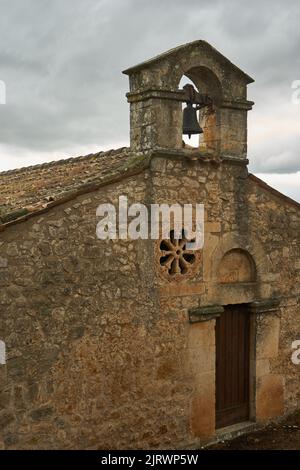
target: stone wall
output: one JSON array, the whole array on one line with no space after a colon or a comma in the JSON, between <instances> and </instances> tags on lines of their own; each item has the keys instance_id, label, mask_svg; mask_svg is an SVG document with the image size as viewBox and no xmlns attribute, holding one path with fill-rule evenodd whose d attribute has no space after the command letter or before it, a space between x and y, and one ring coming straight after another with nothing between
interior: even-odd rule
<instances>
[{"instance_id":1,"label":"stone wall","mask_svg":"<svg viewBox=\"0 0 300 470\"><path fill-rule=\"evenodd\" d=\"M291 362L292 342L300 337L299 324L300 307L299 284L299 251L300 215L299 206L264 188L248 176L246 166L229 159L223 159L221 164L217 159L189 159L183 158L172 159L156 158L152 165L155 200L169 202L176 201L182 204L191 201L205 204L205 242L198 273L194 278L168 283L159 276L161 312L165 317L172 311L179 310L186 324L187 310L207 305L250 304L260 299L260 307L251 309L251 418L261 423L290 412L299 407L300 400L299 381L299 368ZM190 376L192 392L188 399L190 403L189 433L204 442L215 434L215 346L214 342L215 319L209 321L186 326L183 350L187 349L186 371ZM227 253L235 253L231 258L231 270L225 278L220 277L220 266L226 266ZM268 305L269 300L278 299L278 306ZM240 270L236 275L234 262Z\"/></svg>"},{"instance_id":2,"label":"stone wall","mask_svg":"<svg viewBox=\"0 0 300 470\"><path fill-rule=\"evenodd\" d=\"M253 232L262 245L267 255L268 269L261 279L261 292L264 297L276 297L280 299L280 307L270 315L258 314L257 355L257 389L258 401L257 419L265 419L292 411L300 406L300 368L291 362L292 342L300 338L300 268L299 264L300 248L300 216L299 205L290 203L266 190L249 179L249 216Z\"/></svg>"},{"instance_id":3,"label":"stone wall","mask_svg":"<svg viewBox=\"0 0 300 470\"><path fill-rule=\"evenodd\" d=\"M167 418L164 389L156 390L157 396L155 401L152 378L156 371L152 360L155 349L153 339L156 335L157 310L152 292L153 278L147 244L142 241L102 242L96 239L96 207L102 202L117 202L119 194L128 195L130 201L144 201L147 185L147 173L52 209L42 217L34 217L24 223L14 225L1 234L1 266L0 270L1 302L0 338L6 342L7 364L0 367L0 441L2 447L10 449L133 447L157 439L157 431L163 432ZM161 418L158 423L158 407Z\"/></svg>"},{"instance_id":4,"label":"stone wall","mask_svg":"<svg viewBox=\"0 0 300 470\"><path fill-rule=\"evenodd\" d=\"M1 340L6 342L8 364L0 366L0 442L3 449L72 448L76 449L175 448L195 447L213 438L215 430L215 320L193 324L189 324L188 309L215 304L245 303L278 297L280 306L269 313L253 312L254 326L253 417L263 421L299 408L299 368L291 363L291 342L299 337L299 246L299 208L282 201L249 179L245 165L213 158L191 159L183 151L175 155L158 154L152 161L149 171L76 199L20 224L12 225L0 235ZM130 202L205 203L205 244L194 276L171 281L162 275L159 254L159 241L100 241L96 239L96 207L103 202L117 202L119 195L128 195ZM243 249L253 258L257 272L255 281L219 282L219 266L225 254L234 249Z\"/></svg>"}]
</instances>

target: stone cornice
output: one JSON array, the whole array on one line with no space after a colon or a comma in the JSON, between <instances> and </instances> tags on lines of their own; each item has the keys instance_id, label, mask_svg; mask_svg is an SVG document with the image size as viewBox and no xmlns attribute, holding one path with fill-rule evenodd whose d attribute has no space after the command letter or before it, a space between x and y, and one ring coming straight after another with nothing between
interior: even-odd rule
<instances>
[{"instance_id":1,"label":"stone cornice","mask_svg":"<svg viewBox=\"0 0 300 470\"><path fill-rule=\"evenodd\" d=\"M126 95L128 102L131 103L143 101L150 99L156 99L171 100L175 101L184 102L187 100L187 95L185 90L173 90L154 88L145 89L133 92L128 92ZM248 111L252 109L254 102L246 100L223 100L219 108L225 108L243 110Z\"/></svg>"},{"instance_id":2,"label":"stone cornice","mask_svg":"<svg viewBox=\"0 0 300 470\"><path fill-rule=\"evenodd\" d=\"M162 99L183 102L186 100L186 92L183 90L173 90L175 91L169 90L158 89L150 88L152 89L147 89L136 92L130 92L126 94L127 99L129 103L144 101L150 99Z\"/></svg>"},{"instance_id":3,"label":"stone cornice","mask_svg":"<svg viewBox=\"0 0 300 470\"><path fill-rule=\"evenodd\" d=\"M191 324L195 323L204 322L216 319L217 318L224 312L224 307L220 305L210 305L206 306L193 308L188 311L189 317L189 321Z\"/></svg>"},{"instance_id":4,"label":"stone cornice","mask_svg":"<svg viewBox=\"0 0 300 470\"><path fill-rule=\"evenodd\" d=\"M241 157L241 158L228 155L221 155L220 157L222 161L230 163L236 165L246 166L249 164L249 160L247 158Z\"/></svg>"},{"instance_id":5,"label":"stone cornice","mask_svg":"<svg viewBox=\"0 0 300 470\"><path fill-rule=\"evenodd\" d=\"M278 312L280 303L280 299L274 298L273 299L259 300L253 302L249 304L250 313L259 314Z\"/></svg>"},{"instance_id":6,"label":"stone cornice","mask_svg":"<svg viewBox=\"0 0 300 470\"><path fill-rule=\"evenodd\" d=\"M225 108L234 109L243 110L247 111L252 110L253 105L256 104L252 101L244 100L223 100L223 102L221 104L220 108Z\"/></svg>"},{"instance_id":7,"label":"stone cornice","mask_svg":"<svg viewBox=\"0 0 300 470\"><path fill-rule=\"evenodd\" d=\"M214 152L204 150L196 149L198 148L193 149L177 148L179 149L163 148L157 148L150 151L151 158L157 157L161 157L173 159L180 159L180 158L194 161L198 160L202 162L218 166L221 164L221 160L219 156Z\"/></svg>"}]
</instances>

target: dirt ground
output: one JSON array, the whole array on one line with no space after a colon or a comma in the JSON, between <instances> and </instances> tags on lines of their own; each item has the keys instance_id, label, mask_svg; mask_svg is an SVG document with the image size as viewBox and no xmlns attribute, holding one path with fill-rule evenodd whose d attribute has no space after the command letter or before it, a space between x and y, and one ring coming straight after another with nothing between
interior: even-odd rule
<instances>
[{"instance_id":1,"label":"dirt ground","mask_svg":"<svg viewBox=\"0 0 300 470\"><path fill-rule=\"evenodd\" d=\"M230 441L221 442L209 448L213 450L300 450L300 411L278 424L273 424L262 430L251 433L247 435L241 436Z\"/></svg>"}]
</instances>

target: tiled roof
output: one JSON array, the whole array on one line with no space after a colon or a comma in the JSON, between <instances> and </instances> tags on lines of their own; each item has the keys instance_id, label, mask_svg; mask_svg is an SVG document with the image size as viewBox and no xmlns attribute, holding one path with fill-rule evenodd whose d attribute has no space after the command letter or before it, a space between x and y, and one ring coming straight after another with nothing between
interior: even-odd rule
<instances>
[{"instance_id":1,"label":"tiled roof","mask_svg":"<svg viewBox=\"0 0 300 470\"><path fill-rule=\"evenodd\" d=\"M119 149L46 163L0 173L0 232L12 223L25 220L34 214L42 213L57 205L72 199L81 194L93 191L102 186L140 172L148 166L150 155L148 158L144 155L133 154L129 148L124 147ZM274 194L282 200L299 208L300 204L277 191L255 176L250 174L249 179L269 192Z\"/></svg>"},{"instance_id":2,"label":"tiled roof","mask_svg":"<svg viewBox=\"0 0 300 470\"><path fill-rule=\"evenodd\" d=\"M112 150L75 158L71 158L4 172L0 173L0 228L18 219L26 219L29 214L44 211L57 204L73 198L80 194L94 190L103 185L128 175L136 173L145 166L145 160L131 154L128 148L121 148L116 150Z\"/></svg>"}]
</instances>

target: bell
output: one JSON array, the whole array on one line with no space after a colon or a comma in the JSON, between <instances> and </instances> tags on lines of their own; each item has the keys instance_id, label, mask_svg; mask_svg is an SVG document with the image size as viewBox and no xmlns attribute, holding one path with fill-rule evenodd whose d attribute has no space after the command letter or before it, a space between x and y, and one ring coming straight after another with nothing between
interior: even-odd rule
<instances>
[{"instance_id":1,"label":"bell","mask_svg":"<svg viewBox=\"0 0 300 470\"><path fill-rule=\"evenodd\" d=\"M187 106L183 111L183 134L189 136L190 139L191 135L204 133L203 132L203 131L199 124L197 117L197 111L193 106L191 102L190 102L186 104L188 105Z\"/></svg>"}]
</instances>

